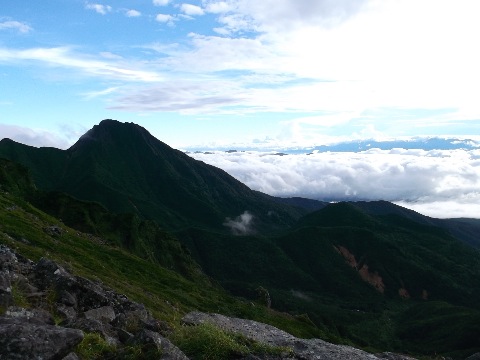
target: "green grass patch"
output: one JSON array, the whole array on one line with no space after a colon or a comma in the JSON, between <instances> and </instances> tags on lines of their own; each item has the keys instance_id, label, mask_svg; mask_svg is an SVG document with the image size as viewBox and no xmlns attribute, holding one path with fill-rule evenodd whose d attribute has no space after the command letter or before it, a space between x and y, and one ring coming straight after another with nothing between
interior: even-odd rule
<instances>
[{"instance_id":1,"label":"green grass patch","mask_svg":"<svg viewBox=\"0 0 480 360\"><path fill-rule=\"evenodd\" d=\"M13 283L12 284L11 289L11 293L14 305L20 307L24 308L28 308L32 306L29 302L24 290L22 289L21 285L18 281Z\"/></svg>"},{"instance_id":2,"label":"green grass patch","mask_svg":"<svg viewBox=\"0 0 480 360\"><path fill-rule=\"evenodd\" d=\"M292 354L292 350L285 347L276 347L250 340L241 335L224 331L209 322L195 326L182 326L177 329L172 339L181 350L188 356L195 360L220 360L245 356L250 354L257 355L288 355Z\"/></svg>"},{"instance_id":3,"label":"green grass patch","mask_svg":"<svg viewBox=\"0 0 480 360\"><path fill-rule=\"evenodd\" d=\"M160 358L163 353L153 346L146 345L126 346L121 346L117 347L110 344L98 334L94 333L87 333L81 343L76 346L75 351L78 356L83 360L101 360L105 359L112 360L155 360Z\"/></svg>"},{"instance_id":4,"label":"green grass patch","mask_svg":"<svg viewBox=\"0 0 480 360\"><path fill-rule=\"evenodd\" d=\"M81 343L77 345L75 351L80 358L85 360L104 359L112 356L116 352L116 348L105 341L99 334L93 333L87 333Z\"/></svg>"}]
</instances>

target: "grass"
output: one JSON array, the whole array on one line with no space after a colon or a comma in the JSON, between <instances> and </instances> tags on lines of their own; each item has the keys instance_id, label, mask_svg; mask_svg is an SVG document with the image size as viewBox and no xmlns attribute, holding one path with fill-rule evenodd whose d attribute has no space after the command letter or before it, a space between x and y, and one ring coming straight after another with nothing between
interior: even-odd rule
<instances>
[{"instance_id":1,"label":"grass","mask_svg":"<svg viewBox=\"0 0 480 360\"><path fill-rule=\"evenodd\" d=\"M21 285L18 281L14 281L16 282L13 282L11 288L11 292L13 303L16 306L26 308L32 307L31 306L25 293L21 286Z\"/></svg>"},{"instance_id":2,"label":"grass","mask_svg":"<svg viewBox=\"0 0 480 360\"><path fill-rule=\"evenodd\" d=\"M93 240L90 236L70 228L57 219L39 210L28 203L13 195L0 192L0 243L4 243L22 255L34 261L46 256L77 275L100 281L119 293L127 295L130 299L142 303L158 318L176 327L182 316L191 310L222 313L226 315L249 318L276 326L299 336L316 337L322 335L314 325L304 323L287 314L283 314L258 305L252 306L250 302L233 297L217 285L207 282L197 282L189 280L172 270L166 269L156 263L132 254L120 247L105 244ZM56 225L63 229L61 236L49 236L43 228ZM54 301L55 294L50 294L49 301Z\"/></svg>"},{"instance_id":3,"label":"grass","mask_svg":"<svg viewBox=\"0 0 480 360\"><path fill-rule=\"evenodd\" d=\"M98 334L94 333L87 333L81 343L76 346L75 353L83 360L101 360L106 359L117 360L155 360L160 358L162 354L160 350L153 346L144 345L128 346L115 346L110 344Z\"/></svg>"},{"instance_id":4,"label":"grass","mask_svg":"<svg viewBox=\"0 0 480 360\"><path fill-rule=\"evenodd\" d=\"M86 333L81 343L77 345L75 351L80 358L87 360L100 359L104 359L112 355L116 352L116 347L107 343L99 334L93 333Z\"/></svg>"},{"instance_id":5,"label":"grass","mask_svg":"<svg viewBox=\"0 0 480 360\"><path fill-rule=\"evenodd\" d=\"M196 326L184 326L177 328L175 333L172 339L186 355L195 360L219 360L244 357L250 354L255 355L292 355L292 350L285 347L276 347L250 340L241 335L224 331L212 324L208 323L204 323Z\"/></svg>"}]
</instances>

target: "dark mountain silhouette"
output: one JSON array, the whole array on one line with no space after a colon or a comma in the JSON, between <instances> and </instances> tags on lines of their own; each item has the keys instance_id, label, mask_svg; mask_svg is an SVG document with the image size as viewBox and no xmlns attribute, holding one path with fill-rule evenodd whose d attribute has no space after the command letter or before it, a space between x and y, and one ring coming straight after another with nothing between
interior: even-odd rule
<instances>
[{"instance_id":1,"label":"dark mountain silhouette","mask_svg":"<svg viewBox=\"0 0 480 360\"><path fill-rule=\"evenodd\" d=\"M273 197L250 189L222 170L193 159L180 151L173 149L155 138L145 129L132 123L123 123L113 120L104 120L89 131L67 150L61 150L50 148L36 148L20 144L7 139L0 141L0 155L25 166L30 169L33 179L40 189L48 191L53 190L65 192L79 199L99 202L115 213L134 213L146 219L153 219L166 229L177 229L194 225L202 227L229 230L223 225L227 218L234 219L247 211L252 215L251 230L264 231L284 228L290 225L304 213L301 209L276 202Z\"/></svg>"}]
</instances>

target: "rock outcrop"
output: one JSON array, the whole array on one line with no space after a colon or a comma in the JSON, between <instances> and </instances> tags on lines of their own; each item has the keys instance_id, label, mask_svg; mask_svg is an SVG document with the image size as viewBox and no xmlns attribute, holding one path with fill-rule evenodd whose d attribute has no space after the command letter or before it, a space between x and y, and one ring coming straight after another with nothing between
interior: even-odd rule
<instances>
[{"instance_id":1,"label":"rock outcrop","mask_svg":"<svg viewBox=\"0 0 480 360\"><path fill-rule=\"evenodd\" d=\"M385 359L406 360L412 360L413 358L399 354L385 353L375 355L349 346L332 344L319 339L299 339L279 329L269 325L250 320L229 317L218 314L210 314L199 312L191 312L184 317L183 321L185 325L197 325L208 322L219 327L224 331L236 333L240 334L251 340L266 344L273 346L286 347L292 349L293 357L275 359L325 360L377 360L381 358Z\"/></svg>"},{"instance_id":2,"label":"rock outcrop","mask_svg":"<svg viewBox=\"0 0 480 360\"><path fill-rule=\"evenodd\" d=\"M187 360L186 356L164 336L170 331L167 325L155 319L143 305L130 300L124 295L116 293L99 282L95 282L72 274L53 261L43 258L36 264L17 254L6 246L0 245L0 359L77 359L75 348L87 334L98 334L110 345L121 352L122 348L136 346L158 354L158 359L171 360Z\"/></svg>"},{"instance_id":3,"label":"rock outcrop","mask_svg":"<svg viewBox=\"0 0 480 360\"><path fill-rule=\"evenodd\" d=\"M61 359L68 355L75 346L84 339L84 335L82 331L76 329L72 329L29 321L27 318L16 318L0 317L0 359Z\"/></svg>"}]
</instances>

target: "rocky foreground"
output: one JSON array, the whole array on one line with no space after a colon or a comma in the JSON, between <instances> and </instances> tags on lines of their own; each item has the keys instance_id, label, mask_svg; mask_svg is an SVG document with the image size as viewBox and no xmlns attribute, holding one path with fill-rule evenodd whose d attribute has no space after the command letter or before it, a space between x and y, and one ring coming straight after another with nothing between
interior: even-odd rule
<instances>
[{"instance_id":1,"label":"rocky foreground","mask_svg":"<svg viewBox=\"0 0 480 360\"><path fill-rule=\"evenodd\" d=\"M149 350L150 358L177 360L189 359L184 353L166 338L171 332L169 325L155 319L143 305L130 300L125 296L114 292L103 285L72 274L54 262L44 258L35 263L17 254L6 246L0 245L0 359L57 359L70 360L79 359L76 349L88 334L98 334L121 355L123 349L139 348L144 353ZM228 332L238 333L253 341L291 349L290 353L280 356L268 356L264 359L300 359L304 360L327 359L375 360L380 358L403 360L413 358L391 353L371 354L349 346L334 345L318 339L300 339L272 326L249 320L227 317L222 315L193 312L186 315L183 319L184 326L193 326L208 322ZM245 359L260 359L251 355Z\"/></svg>"},{"instance_id":2,"label":"rocky foreground","mask_svg":"<svg viewBox=\"0 0 480 360\"><path fill-rule=\"evenodd\" d=\"M183 360L188 358L164 336L171 330L167 325L153 318L143 305L129 300L126 296L114 292L103 285L71 274L53 261L43 258L37 264L17 254L7 247L0 244L0 309L5 309L0 317L0 359L56 359L73 360L79 358L74 350L87 334L98 334L111 346L119 349L117 353L121 357L122 348L128 349L137 348L139 352L153 354L158 353L160 359ZM19 302L28 302L28 308L17 306Z\"/></svg>"}]
</instances>

